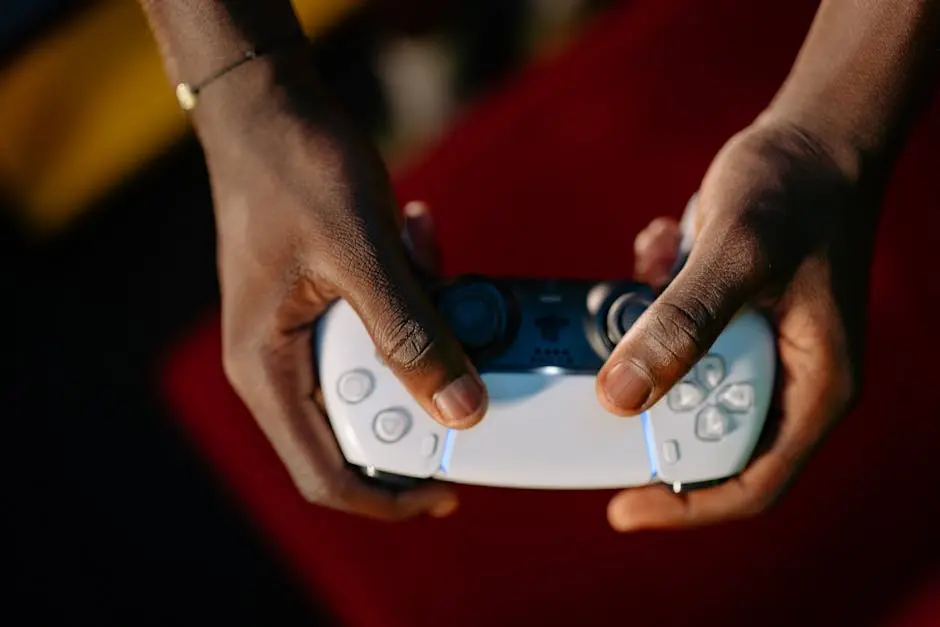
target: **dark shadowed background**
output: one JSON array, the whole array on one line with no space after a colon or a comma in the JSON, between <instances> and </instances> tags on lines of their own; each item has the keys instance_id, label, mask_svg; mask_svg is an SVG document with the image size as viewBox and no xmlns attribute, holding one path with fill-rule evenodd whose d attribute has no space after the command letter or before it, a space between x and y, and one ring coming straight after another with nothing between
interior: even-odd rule
<instances>
[{"instance_id":1,"label":"dark shadowed background","mask_svg":"<svg viewBox=\"0 0 940 627\"><path fill-rule=\"evenodd\" d=\"M938 425L935 398L937 339L929 333L940 288L930 273L940 225L940 110L937 102L913 136L890 192L873 280L868 384L862 404L828 442L779 509L761 520L687 534L616 537L602 521L606 494L535 494L467 489L463 515L435 526L380 527L301 504L265 443L220 376L212 212L202 155L174 101L140 11L131 0L6 0L0 8L0 278L4 327L0 397L2 492L0 540L8 582L1 623L13 625L287 625L402 626L801 624L923 626L940 624ZM296 0L295 5L325 79L384 151L403 199L422 198L439 208L446 270L591 276L600 267L631 267L633 233L654 215L680 212L716 150L766 103L784 76L813 15L813 1L651 0L408 1Z\"/></svg>"}]
</instances>

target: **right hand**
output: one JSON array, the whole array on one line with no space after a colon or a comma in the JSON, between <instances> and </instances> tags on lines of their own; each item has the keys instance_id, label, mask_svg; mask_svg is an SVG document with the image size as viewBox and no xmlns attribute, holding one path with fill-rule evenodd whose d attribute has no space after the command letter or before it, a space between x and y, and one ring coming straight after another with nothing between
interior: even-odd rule
<instances>
[{"instance_id":1,"label":"right hand","mask_svg":"<svg viewBox=\"0 0 940 627\"><path fill-rule=\"evenodd\" d=\"M883 177L857 165L866 162L851 139L811 131L824 125L803 126L771 110L726 143L709 168L687 216L693 242L684 266L621 341L598 377L598 394L612 413L632 417L652 406L699 361L745 304L766 315L775 335L778 368L774 383L773 428L765 428L758 450L743 472L718 486L680 494L659 485L624 490L612 499L607 514L615 530L630 531L711 525L753 516L767 511L788 488L834 426L846 416L857 399L861 385L869 278ZM668 280L678 241L679 225L658 219L636 239L637 275L657 286Z\"/></svg>"},{"instance_id":2,"label":"right hand","mask_svg":"<svg viewBox=\"0 0 940 627\"><path fill-rule=\"evenodd\" d=\"M446 427L464 429L480 421L487 407L487 393L471 363L437 314L416 275L401 236L404 225L381 159L325 102L304 61L258 59L214 84L200 100L196 127L206 155L214 200L219 244L218 264L222 298L224 366L226 375L278 453L303 496L313 503L373 518L397 520L424 513L446 515L455 509L457 499L449 487L434 482L397 495L371 486L345 464L319 399L311 345L312 326L333 300L343 298L358 312L384 361L431 416ZM408 228L419 263L432 245L427 212L416 210Z\"/></svg>"}]
</instances>

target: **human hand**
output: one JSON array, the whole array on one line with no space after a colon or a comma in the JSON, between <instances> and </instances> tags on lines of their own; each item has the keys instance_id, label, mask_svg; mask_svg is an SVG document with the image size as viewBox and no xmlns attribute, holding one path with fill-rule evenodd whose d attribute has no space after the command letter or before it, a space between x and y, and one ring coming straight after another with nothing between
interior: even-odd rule
<instances>
[{"instance_id":1,"label":"human hand","mask_svg":"<svg viewBox=\"0 0 940 627\"><path fill-rule=\"evenodd\" d=\"M653 405L703 356L739 309L747 303L765 310L775 330L780 365L775 409L779 409L779 425L772 415L765 427L765 446L739 476L715 487L677 495L663 485L626 490L613 497L608 509L609 523L620 531L698 526L756 515L772 505L831 427L848 412L856 397L860 383L869 273L879 198L864 192L843 151L793 126L763 119L730 140L717 156L703 180L693 214L695 239L686 265L619 344L598 376L598 396L608 409L620 415L638 414ZM678 223L660 217L635 239L638 278L662 286L674 261L680 235Z\"/></svg>"},{"instance_id":2,"label":"human hand","mask_svg":"<svg viewBox=\"0 0 940 627\"><path fill-rule=\"evenodd\" d=\"M420 205L410 205L403 225L382 161L324 101L311 81L282 67L269 70L260 59L232 80L215 86L200 102L198 131L209 165L219 242L218 264L222 296L224 365L227 377L276 450L303 496L313 503L379 519L401 519L424 513L444 516L456 507L456 495L444 485L431 484L395 495L369 485L346 466L324 412L315 377L311 346L312 325L334 299L343 298L359 313L382 358L431 416L448 427L466 428L480 421L487 406L486 392L474 368L438 316L413 268L435 263L429 213ZM400 236L404 227L412 246L411 259Z\"/></svg>"}]
</instances>

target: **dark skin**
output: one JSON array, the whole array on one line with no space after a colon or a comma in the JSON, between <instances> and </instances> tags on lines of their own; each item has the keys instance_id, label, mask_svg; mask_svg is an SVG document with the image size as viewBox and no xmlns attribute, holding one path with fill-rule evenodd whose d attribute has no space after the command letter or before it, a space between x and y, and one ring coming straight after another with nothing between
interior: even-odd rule
<instances>
[{"instance_id":1,"label":"dark skin","mask_svg":"<svg viewBox=\"0 0 940 627\"><path fill-rule=\"evenodd\" d=\"M703 355L742 305L763 307L775 326L782 369L778 404L781 417L765 448L739 477L717 487L678 496L660 486L627 490L614 497L608 509L609 522L617 530L704 525L754 515L770 507L831 428L847 413L859 391L869 270L882 193L896 155L936 72L940 3L936 0L824 0L791 75L761 116L724 146L703 179L694 213L695 243L688 263L616 349L596 380L599 400L614 414L629 419L655 403ZM434 483L396 496L368 486L345 466L318 400L309 345L310 327L334 298L345 298L356 309L388 364L432 417L448 427L469 428L484 418L488 399L479 377L428 301L414 267L435 268L433 230L426 207L411 205L404 219L396 206L385 169L372 146L357 135L318 84L302 46L285 44L276 52L237 68L206 88L192 114L208 162L217 217L225 369L231 383L256 418L305 497L313 503L379 519L398 520L422 514L447 515L458 505L451 487ZM173 83L198 81L251 48L290 39L300 31L288 2L142 0ZM678 224L659 218L636 238L637 278L664 285L678 239Z\"/></svg>"}]
</instances>

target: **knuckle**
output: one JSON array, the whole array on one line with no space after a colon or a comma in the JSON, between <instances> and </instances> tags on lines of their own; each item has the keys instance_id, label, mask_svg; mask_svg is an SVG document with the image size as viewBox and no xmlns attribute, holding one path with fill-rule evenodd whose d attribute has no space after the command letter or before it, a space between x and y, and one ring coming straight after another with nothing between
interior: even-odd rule
<instances>
[{"instance_id":1,"label":"knuckle","mask_svg":"<svg viewBox=\"0 0 940 627\"><path fill-rule=\"evenodd\" d=\"M753 518L766 513L775 503L774 495L764 492L748 495L744 500L739 510L740 518L745 519Z\"/></svg>"},{"instance_id":2,"label":"knuckle","mask_svg":"<svg viewBox=\"0 0 940 627\"><path fill-rule=\"evenodd\" d=\"M327 506L331 506L332 496L331 492L320 485L310 485L306 482L296 482L297 488L303 499L309 503Z\"/></svg>"},{"instance_id":3,"label":"knuckle","mask_svg":"<svg viewBox=\"0 0 940 627\"><path fill-rule=\"evenodd\" d=\"M697 355L707 350L709 342L708 331L712 326L715 316L711 307L701 297L689 296L679 301L663 301L652 317L648 330L650 339L668 359L675 361L686 367L691 367L694 363Z\"/></svg>"},{"instance_id":4,"label":"knuckle","mask_svg":"<svg viewBox=\"0 0 940 627\"><path fill-rule=\"evenodd\" d=\"M297 481L297 487L305 501L326 507L341 510L345 508L352 490L347 481L319 481Z\"/></svg>"},{"instance_id":5,"label":"knuckle","mask_svg":"<svg viewBox=\"0 0 940 627\"><path fill-rule=\"evenodd\" d=\"M666 359L683 367L692 367L694 359L689 356L689 351L681 347L677 341L676 326L672 323L666 322L663 317L655 316L648 329L648 339L655 352L659 353L660 359Z\"/></svg>"},{"instance_id":6,"label":"knuckle","mask_svg":"<svg viewBox=\"0 0 940 627\"><path fill-rule=\"evenodd\" d=\"M246 340L228 340L223 343L222 367L226 378L231 386L238 392L244 395L256 389L269 378L270 357L262 347L261 342L250 342Z\"/></svg>"},{"instance_id":7,"label":"knuckle","mask_svg":"<svg viewBox=\"0 0 940 627\"><path fill-rule=\"evenodd\" d=\"M246 363L245 353L237 347L226 344L223 349L222 364L225 378L234 389L241 390L247 382Z\"/></svg>"},{"instance_id":8,"label":"knuckle","mask_svg":"<svg viewBox=\"0 0 940 627\"><path fill-rule=\"evenodd\" d=\"M258 357L255 348L258 344L256 326L250 323L242 307L236 307L229 303L224 302L222 313L222 353L221 357L224 375L233 388L239 391L243 390L255 376L258 363Z\"/></svg>"},{"instance_id":9,"label":"knuckle","mask_svg":"<svg viewBox=\"0 0 940 627\"><path fill-rule=\"evenodd\" d=\"M386 322L378 327L376 331L376 336L388 363L404 370L411 370L417 368L424 358L432 349L435 344L435 339L426 327L409 315L402 313L396 315L388 316Z\"/></svg>"},{"instance_id":10,"label":"knuckle","mask_svg":"<svg viewBox=\"0 0 940 627\"><path fill-rule=\"evenodd\" d=\"M422 310L418 315L415 311L415 295L410 289L411 267L404 265L396 258L390 260L388 250L383 253L372 244L359 251L338 273L344 280L346 295L354 301L367 324L372 338L380 354L389 366L405 371L420 369L426 357L440 341L433 332L434 325L430 319L431 312Z\"/></svg>"}]
</instances>

